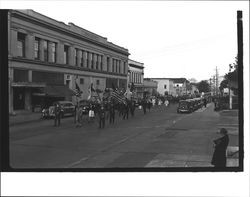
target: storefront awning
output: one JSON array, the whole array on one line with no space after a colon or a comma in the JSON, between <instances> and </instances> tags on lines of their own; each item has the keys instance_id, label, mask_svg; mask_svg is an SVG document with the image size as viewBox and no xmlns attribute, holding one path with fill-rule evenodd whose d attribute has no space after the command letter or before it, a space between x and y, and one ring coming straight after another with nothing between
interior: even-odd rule
<instances>
[{"instance_id":1,"label":"storefront awning","mask_svg":"<svg viewBox=\"0 0 250 197\"><path fill-rule=\"evenodd\" d=\"M44 87L41 91L42 92L37 93L33 93L32 95L36 96L40 96L57 97L66 97L75 95L75 92L67 87L66 85L48 85Z\"/></svg>"},{"instance_id":2,"label":"storefront awning","mask_svg":"<svg viewBox=\"0 0 250 197\"><path fill-rule=\"evenodd\" d=\"M29 82L12 82L11 85L13 87L27 87L42 88L46 86L46 84L45 83L41 83Z\"/></svg>"}]
</instances>

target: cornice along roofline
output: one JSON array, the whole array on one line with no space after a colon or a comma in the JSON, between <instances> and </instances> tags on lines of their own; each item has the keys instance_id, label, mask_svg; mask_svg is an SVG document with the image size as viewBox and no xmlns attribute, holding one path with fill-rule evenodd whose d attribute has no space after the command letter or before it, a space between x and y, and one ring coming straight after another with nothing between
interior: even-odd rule
<instances>
[{"instance_id":1,"label":"cornice along roofline","mask_svg":"<svg viewBox=\"0 0 250 197\"><path fill-rule=\"evenodd\" d=\"M30 21L38 23L50 28L50 29L62 32L65 34L70 34L70 35L86 41L89 42L93 43L102 47L107 48L113 51L118 52L124 55L129 56L130 54L127 49L114 44L108 41L107 38L101 36L89 31L77 26L72 23L69 23L69 25L66 25L65 23L57 21L32 10L10 10L11 16L24 19L28 21ZM50 21L45 21L46 19Z\"/></svg>"}]
</instances>

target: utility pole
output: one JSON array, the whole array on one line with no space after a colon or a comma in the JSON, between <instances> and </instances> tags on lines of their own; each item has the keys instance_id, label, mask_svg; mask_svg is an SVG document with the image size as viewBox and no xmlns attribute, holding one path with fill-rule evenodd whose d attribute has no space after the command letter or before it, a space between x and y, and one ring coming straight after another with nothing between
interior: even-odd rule
<instances>
[{"instance_id":1,"label":"utility pole","mask_svg":"<svg viewBox=\"0 0 250 197\"><path fill-rule=\"evenodd\" d=\"M215 91L217 97L218 94L218 70L216 65L216 69L215 80Z\"/></svg>"}]
</instances>

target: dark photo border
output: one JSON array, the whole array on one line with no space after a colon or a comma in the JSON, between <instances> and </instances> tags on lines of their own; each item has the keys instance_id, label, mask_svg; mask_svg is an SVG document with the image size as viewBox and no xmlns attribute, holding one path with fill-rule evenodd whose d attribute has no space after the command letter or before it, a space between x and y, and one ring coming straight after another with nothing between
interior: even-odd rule
<instances>
[{"instance_id":1,"label":"dark photo border","mask_svg":"<svg viewBox=\"0 0 250 197\"><path fill-rule=\"evenodd\" d=\"M1 171L4 172L240 172L244 171L243 165L244 151L243 147L244 137L243 133L244 117L243 102L244 104L243 95L244 84L243 81L243 30L242 21L239 20L241 11L235 13L235 20L238 15L238 20L237 24L238 28L238 55L239 65L238 69L239 99L239 167L214 168L212 167L198 167L178 168L174 167L164 168L73 168L75 169L67 168L36 168L32 169L20 168L10 168L9 155L9 114L8 109L9 105L8 96L8 54L8 38L8 10L0 10L0 46L1 50L0 57L0 67L1 91L0 95L1 105L0 111L1 115L0 123L1 129ZM247 19L243 17L243 20L247 20Z\"/></svg>"}]
</instances>

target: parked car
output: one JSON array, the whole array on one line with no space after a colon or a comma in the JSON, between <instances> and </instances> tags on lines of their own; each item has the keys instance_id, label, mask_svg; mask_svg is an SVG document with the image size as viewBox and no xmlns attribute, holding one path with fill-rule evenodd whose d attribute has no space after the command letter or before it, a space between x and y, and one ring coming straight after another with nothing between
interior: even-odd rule
<instances>
[{"instance_id":1,"label":"parked car","mask_svg":"<svg viewBox=\"0 0 250 197\"><path fill-rule=\"evenodd\" d=\"M190 113L194 111L194 101L191 100L193 99L188 99L186 100L181 100L180 99L179 104L177 108L177 113L186 113L184 112Z\"/></svg>"},{"instance_id":2,"label":"parked car","mask_svg":"<svg viewBox=\"0 0 250 197\"><path fill-rule=\"evenodd\" d=\"M66 116L74 116L75 112L75 106L72 102L68 101L57 101L52 104L52 106L49 106L49 107L42 110L42 117L45 118L51 118L55 117L55 104L58 103L61 107L61 116L62 118Z\"/></svg>"}]
</instances>

